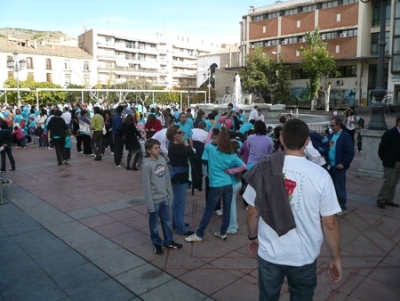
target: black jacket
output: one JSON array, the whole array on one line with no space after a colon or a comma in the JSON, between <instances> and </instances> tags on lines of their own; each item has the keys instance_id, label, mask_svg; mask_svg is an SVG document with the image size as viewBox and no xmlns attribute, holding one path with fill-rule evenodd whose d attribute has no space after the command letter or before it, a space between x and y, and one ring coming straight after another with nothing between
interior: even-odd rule
<instances>
[{"instance_id":1,"label":"black jacket","mask_svg":"<svg viewBox=\"0 0 400 301\"><path fill-rule=\"evenodd\" d=\"M123 123L121 127L122 134L126 136L125 146L126 150L131 151L129 152L135 151L139 151L141 147L139 142L138 137L140 137L140 134L133 123L128 124Z\"/></svg>"},{"instance_id":2,"label":"black jacket","mask_svg":"<svg viewBox=\"0 0 400 301\"><path fill-rule=\"evenodd\" d=\"M61 137L66 137L66 130L68 130L67 124L65 122L63 118L59 117L53 116L49 122L48 125L48 129L50 132L50 137L52 138L56 136Z\"/></svg>"},{"instance_id":3,"label":"black jacket","mask_svg":"<svg viewBox=\"0 0 400 301\"><path fill-rule=\"evenodd\" d=\"M396 125L395 127L386 131L381 138L381 141L379 146L378 153L384 167L395 168L397 161L400 161L400 135Z\"/></svg>"},{"instance_id":4,"label":"black jacket","mask_svg":"<svg viewBox=\"0 0 400 301\"><path fill-rule=\"evenodd\" d=\"M13 138L10 130L6 129L1 129L0 132L0 146L2 146L6 144L6 147L11 147L13 142Z\"/></svg>"}]
</instances>

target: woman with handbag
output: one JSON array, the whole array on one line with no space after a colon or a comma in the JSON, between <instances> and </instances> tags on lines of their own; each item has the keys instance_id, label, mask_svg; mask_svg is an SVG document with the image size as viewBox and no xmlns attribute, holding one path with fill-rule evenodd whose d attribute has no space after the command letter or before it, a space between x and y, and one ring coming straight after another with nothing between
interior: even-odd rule
<instances>
[{"instance_id":1,"label":"woman with handbag","mask_svg":"<svg viewBox=\"0 0 400 301\"><path fill-rule=\"evenodd\" d=\"M141 136L135 125L133 116L128 114L123 121L121 127L123 135L123 139L125 139L124 144L125 142L125 148L128 152L126 170L138 170L135 163L137 163L141 153L141 147L138 139L141 137ZM133 154L135 155L132 168L130 168L130 162Z\"/></svg>"},{"instance_id":2,"label":"woman with handbag","mask_svg":"<svg viewBox=\"0 0 400 301\"><path fill-rule=\"evenodd\" d=\"M88 116L88 112L85 110L81 110L81 115L79 119L79 125L80 133L83 143L84 147L83 148L83 154L88 155L92 155L92 149L90 144L91 140L91 126L90 119Z\"/></svg>"}]
</instances>

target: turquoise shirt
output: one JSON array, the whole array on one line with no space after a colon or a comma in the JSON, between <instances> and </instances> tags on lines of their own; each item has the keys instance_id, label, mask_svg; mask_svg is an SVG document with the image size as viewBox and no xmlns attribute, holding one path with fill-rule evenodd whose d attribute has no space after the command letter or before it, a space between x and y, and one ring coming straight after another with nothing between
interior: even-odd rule
<instances>
[{"instance_id":1,"label":"turquoise shirt","mask_svg":"<svg viewBox=\"0 0 400 301\"><path fill-rule=\"evenodd\" d=\"M185 132L185 134L184 138L187 142L190 136L191 137L193 134L191 125L187 122L184 124L183 124L180 122L179 122L175 125L178 125L183 132Z\"/></svg>"},{"instance_id":2,"label":"turquoise shirt","mask_svg":"<svg viewBox=\"0 0 400 301\"><path fill-rule=\"evenodd\" d=\"M205 148L203 153L202 160L208 161L208 167L209 187L222 187L232 185L232 180L230 175L224 172L225 170L243 165L243 161L235 154L229 154L221 152L217 150L217 146L211 144L207 144Z\"/></svg>"},{"instance_id":3,"label":"turquoise shirt","mask_svg":"<svg viewBox=\"0 0 400 301\"><path fill-rule=\"evenodd\" d=\"M330 141L330 149L328 154L331 167L332 166L336 166L335 162L336 152L336 143L341 134L342 131L339 132L334 134L333 135Z\"/></svg>"},{"instance_id":4,"label":"turquoise shirt","mask_svg":"<svg viewBox=\"0 0 400 301\"><path fill-rule=\"evenodd\" d=\"M254 126L252 123L248 122L247 122L243 124L242 125L239 130L240 133L244 135L247 131L251 130Z\"/></svg>"},{"instance_id":5,"label":"turquoise shirt","mask_svg":"<svg viewBox=\"0 0 400 301\"><path fill-rule=\"evenodd\" d=\"M213 125L213 122L209 120L206 120L206 130L208 133ZM221 128L221 124L217 122L215 127L216 129L220 129Z\"/></svg>"}]
</instances>

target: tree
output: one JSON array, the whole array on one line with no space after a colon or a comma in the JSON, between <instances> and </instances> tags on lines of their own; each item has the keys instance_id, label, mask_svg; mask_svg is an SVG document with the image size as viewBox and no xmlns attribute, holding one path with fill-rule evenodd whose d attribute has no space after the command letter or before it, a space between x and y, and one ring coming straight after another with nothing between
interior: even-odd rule
<instances>
[{"instance_id":1,"label":"tree","mask_svg":"<svg viewBox=\"0 0 400 301\"><path fill-rule=\"evenodd\" d=\"M286 103L290 98L290 83L289 78L290 74L289 72L289 68L282 59L281 54L278 54L278 62L274 65L275 71L275 77L273 81L272 90L273 98L275 103Z\"/></svg>"},{"instance_id":2,"label":"tree","mask_svg":"<svg viewBox=\"0 0 400 301\"><path fill-rule=\"evenodd\" d=\"M37 88L58 88L62 89L62 87L53 83L47 82L35 82L32 77L28 77L25 81L20 81L19 85L21 89L28 88L32 90L32 92L20 92L21 98L21 103L36 103L36 94L34 90ZM55 104L63 102L66 98L66 93L62 91L43 91L38 94L41 103L46 104ZM13 92L7 92L7 101L13 104L17 104L18 101L17 96L17 91ZM8 79L4 82L3 86L7 88L17 88L17 84L15 79Z\"/></svg>"},{"instance_id":3,"label":"tree","mask_svg":"<svg viewBox=\"0 0 400 301\"><path fill-rule=\"evenodd\" d=\"M261 94L264 98L269 93L271 86L271 77L274 77L275 72L272 59L264 53L260 47L256 47L254 51L246 56L245 60L246 62L246 69L240 73L242 87L245 93L257 93Z\"/></svg>"},{"instance_id":4,"label":"tree","mask_svg":"<svg viewBox=\"0 0 400 301\"><path fill-rule=\"evenodd\" d=\"M336 73L336 64L334 58L329 52L327 45L321 39L318 26L314 31L306 33L305 37L306 41L306 46L301 46L298 50L302 58L301 64L304 71L310 78L310 84L309 82L310 92L311 110L314 110L314 103L321 86L321 78L325 76L325 90L327 91L325 99L325 110L329 112L329 103L330 83L328 83L328 75L331 73Z\"/></svg>"}]
</instances>

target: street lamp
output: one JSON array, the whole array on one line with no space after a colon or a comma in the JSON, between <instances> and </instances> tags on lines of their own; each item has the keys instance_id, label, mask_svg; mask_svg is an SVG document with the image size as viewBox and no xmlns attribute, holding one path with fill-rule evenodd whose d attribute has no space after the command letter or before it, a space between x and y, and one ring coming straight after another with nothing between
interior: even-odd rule
<instances>
[{"instance_id":1,"label":"street lamp","mask_svg":"<svg viewBox=\"0 0 400 301\"><path fill-rule=\"evenodd\" d=\"M19 83L19 71L23 70L25 68L26 62L26 61L22 59L18 61L18 52L14 51L13 56L14 58L7 61L7 67L13 71L15 71L17 75L17 92L18 104L18 108L21 108L20 88Z\"/></svg>"},{"instance_id":2,"label":"street lamp","mask_svg":"<svg viewBox=\"0 0 400 301\"><path fill-rule=\"evenodd\" d=\"M386 107L382 102L383 99L386 94L386 91L383 87L383 81L384 61L386 41L385 42L386 20L386 3L390 0L380 0L380 30L378 46L379 48L378 57L377 74L377 78L376 87L373 92L376 102L371 109L371 119L368 125L368 129L375 130L387 130L387 127L384 114ZM361 0L361 2L366 3L373 1L373 2L377 2L377 0Z\"/></svg>"},{"instance_id":3,"label":"street lamp","mask_svg":"<svg viewBox=\"0 0 400 301\"><path fill-rule=\"evenodd\" d=\"M211 76L211 72L210 67L207 72L208 80L208 103L212 102L211 101L211 81L210 83Z\"/></svg>"}]
</instances>

